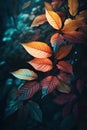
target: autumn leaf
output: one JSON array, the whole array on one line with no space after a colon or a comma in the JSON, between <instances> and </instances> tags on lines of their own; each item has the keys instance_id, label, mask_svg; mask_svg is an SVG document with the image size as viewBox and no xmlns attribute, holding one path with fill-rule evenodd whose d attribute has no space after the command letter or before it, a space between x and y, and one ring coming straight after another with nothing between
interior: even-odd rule
<instances>
[{"instance_id":1,"label":"autumn leaf","mask_svg":"<svg viewBox=\"0 0 87 130\"><path fill-rule=\"evenodd\" d=\"M59 61L57 65L58 69L59 69L65 72L70 73L72 74L73 72L72 65L65 61Z\"/></svg>"},{"instance_id":2,"label":"autumn leaf","mask_svg":"<svg viewBox=\"0 0 87 130\"><path fill-rule=\"evenodd\" d=\"M83 11L79 11L81 12L74 18L79 19L83 18L87 20L87 10L81 10Z\"/></svg>"},{"instance_id":3,"label":"autumn leaf","mask_svg":"<svg viewBox=\"0 0 87 130\"><path fill-rule=\"evenodd\" d=\"M58 74L57 78L58 76L58 80L59 79L65 83L68 84L72 83L71 82L70 75L69 75L64 72L60 72L60 74Z\"/></svg>"},{"instance_id":4,"label":"autumn leaf","mask_svg":"<svg viewBox=\"0 0 87 130\"><path fill-rule=\"evenodd\" d=\"M80 28L80 27L83 23L84 19L82 18L81 18L77 20L73 20L69 18L67 19L66 19L64 23L64 27L62 28L62 32L65 33L67 33L71 31L75 31L76 29Z\"/></svg>"},{"instance_id":5,"label":"autumn leaf","mask_svg":"<svg viewBox=\"0 0 87 130\"><path fill-rule=\"evenodd\" d=\"M66 84L60 80L59 81L59 85L58 83L57 89L59 92L66 93L70 93L71 89L69 85Z\"/></svg>"},{"instance_id":6,"label":"autumn leaf","mask_svg":"<svg viewBox=\"0 0 87 130\"><path fill-rule=\"evenodd\" d=\"M52 4L51 2L53 8L57 8L61 6L64 0L52 0Z\"/></svg>"},{"instance_id":7,"label":"autumn leaf","mask_svg":"<svg viewBox=\"0 0 87 130\"><path fill-rule=\"evenodd\" d=\"M45 6L46 9L50 11L53 11L53 8L51 4L47 2L44 2Z\"/></svg>"},{"instance_id":8,"label":"autumn leaf","mask_svg":"<svg viewBox=\"0 0 87 130\"><path fill-rule=\"evenodd\" d=\"M83 32L71 31L72 32L67 32L67 33L63 35L64 39L71 43L85 43L86 37Z\"/></svg>"},{"instance_id":9,"label":"autumn leaf","mask_svg":"<svg viewBox=\"0 0 87 130\"><path fill-rule=\"evenodd\" d=\"M55 29L59 30L62 26L62 24L61 17L55 12L50 9L48 5L49 5L46 1L45 5L46 9L46 16L47 20L51 26Z\"/></svg>"},{"instance_id":10,"label":"autumn leaf","mask_svg":"<svg viewBox=\"0 0 87 130\"><path fill-rule=\"evenodd\" d=\"M64 46L60 46L60 49L59 47L58 51L56 55L56 58L59 60L67 56L70 52L72 48L72 45L62 45Z\"/></svg>"},{"instance_id":11,"label":"autumn leaf","mask_svg":"<svg viewBox=\"0 0 87 130\"><path fill-rule=\"evenodd\" d=\"M50 47L45 43L44 42L40 42L36 41L38 42L35 41L33 42L31 42L23 44L22 45L29 54L37 58L46 58L51 56L52 55L52 51Z\"/></svg>"},{"instance_id":12,"label":"autumn leaf","mask_svg":"<svg viewBox=\"0 0 87 130\"><path fill-rule=\"evenodd\" d=\"M70 14L73 16L75 16L77 14L79 5L78 0L68 0L68 5Z\"/></svg>"},{"instance_id":13,"label":"autumn leaf","mask_svg":"<svg viewBox=\"0 0 87 130\"><path fill-rule=\"evenodd\" d=\"M38 26L46 22L47 20L45 14L40 14L42 15L37 16L33 21L31 25L31 27Z\"/></svg>"},{"instance_id":14,"label":"autumn leaf","mask_svg":"<svg viewBox=\"0 0 87 130\"><path fill-rule=\"evenodd\" d=\"M44 87L47 87L47 93L49 93L53 91L58 85L58 79L54 76L48 76L42 80L40 84L41 84L43 90Z\"/></svg>"},{"instance_id":15,"label":"autumn leaf","mask_svg":"<svg viewBox=\"0 0 87 130\"><path fill-rule=\"evenodd\" d=\"M33 81L29 82L25 83L25 84L18 92L19 96L18 100L25 100L31 98L40 88L40 87L39 83L35 81Z\"/></svg>"},{"instance_id":16,"label":"autumn leaf","mask_svg":"<svg viewBox=\"0 0 87 130\"><path fill-rule=\"evenodd\" d=\"M59 103L57 104L63 105L67 103L71 102L76 99L76 95L72 93L68 94L62 94L58 96L58 97L54 99L54 102Z\"/></svg>"},{"instance_id":17,"label":"autumn leaf","mask_svg":"<svg viewBox=\"0 0 87 130\"><path fill-rule=\"evenodd\" d=\"M57 33L53 34L55 35L52 35L50 40L52 47L55 46L56 42L58 46L62 44L64 42L63 37L61 34Z\"/></svg>"},{"instance_id":18,"label":"autumn leaf","mask_svg":"<svg viewBox=\"0 0 87 130\"><path fill-rule=\"evenodd\" d=\"M35 58L27 63L31 64L36 70L38 70L44 72L50 71L51 70L53 66L52 65L52 61L50 59L46 58Z\"/></svg>"},{"instance_id":19,"label":"autumn leaf","mask_svg":"<svg viewBox=\"0 0 87 130\"><path fill-rule=\"evenodd\" d=\"M34 72L32 70L26 69L21 69L17 70L13 72L10 73L17 78L25 80L33 80L38 78L38 75Z\"/></svg>"}]
</instances>

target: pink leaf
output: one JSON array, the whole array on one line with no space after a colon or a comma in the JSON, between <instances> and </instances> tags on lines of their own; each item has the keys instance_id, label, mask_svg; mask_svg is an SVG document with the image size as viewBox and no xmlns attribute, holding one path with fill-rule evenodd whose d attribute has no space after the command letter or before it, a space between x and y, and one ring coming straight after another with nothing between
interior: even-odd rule
<instances>
[{"instance_id":1,"label":"pink leaf","mask_svg":"<svg viewBox=\"0 0 87 130\"><path fill-rule=\"evenodd\" d=\"M49 76L45 78L41 81L41 83L42 89L43 87L47 87L47 93L49 93L53 91L58 85L58 79L54 76Z\"/></svg>"},{"instance_id":2,"label":"pink leaf","mask_svg":"<svg viewBox=\"0 0 87 130\"><path fill-rule=\"evenodd\" d=\"M72 94L62 94L55 99L54 98L54 102L58 103L62 105L66 103L71 102L76 99L76 95L75 95L71 93Z\"/></svg>"},{"instance_id":3,"label":"pink leaf","mask_svg":"<svg viewBox=\"0 0 87 130\"><path fill-rule=\"evenodd\" d=\"M31 98L40 88L40 86L38 82L34 81L30 82L27 82L19 91L19 100L25 100Z\"/></svg>"},{"instance_id":4,"label":"pink leaf","mask_svg":"<svg viewBox=\"0 0 87 130\"><path fill-rule=\"evenodd\" d=\"M53 67L52 64L51 60L47 58L35 58L27 63L31 64L36 70L38 70L44 72L50 71L52 68Z\"/></svg>"}]
</instances>

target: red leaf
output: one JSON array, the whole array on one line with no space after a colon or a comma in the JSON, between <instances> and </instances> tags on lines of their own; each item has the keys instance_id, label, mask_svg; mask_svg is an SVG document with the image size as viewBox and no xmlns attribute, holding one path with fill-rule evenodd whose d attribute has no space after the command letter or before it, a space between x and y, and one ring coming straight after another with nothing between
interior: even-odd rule
<instances>
[{"instance_id":1,"label":"red leaf","mask_svg":"<svg viewBox=\"0 0 87 130\"><path fill-rule=\"evenodd\" d=\"M35 58L27 63L31 64L36 70L38 70L44 72L50 71L52 68L53 67L52 64L51 60L47 58Z\"/></svg>"},{"instance_id":2,"label":"red leaf","mask_svg":"<svg viewBox=\"0 0 87 130\"><path fill-rule=\"evenodd\" d=\"M19 100L25 100L31 98L40 88L40 86L38 82L34 81L30 82L27 82L19 91Z\"/></svg>"},{"instance_id":3,"label":"red leaf","mask_svg":"<svg viewBox=\"0 0 87 130\"><path fill-rule=\"evenodd\" d=\"M65 72L69 73L73 73L72 66L72 65L65 61L59 61L57 65L58 69L59 69Z\"/></svg>"},{"instance_id":4,"label":"red leaf","mask_svg":"<svg viewBox=\"0 0 87 130\"><path fill-rule=\"evenodd\" d=\"M58 78L59 79L65 83L68 84L72 83L71 82L70 75L67 74L63 72L59 72L61 73L57 76Z\"/></svg>"},{"instance_id":5,"label":"red leaf","mask_svg":"<svg viewBox=\"0 0 87 130\"><path fill-rule=\"evenodd\" d=\"M45 78L41 81L42 90L44 88L42 87L47 87L47 93L49 93L53 91L58 85L59 83L56 77L54 76L49 76Z\"/></svg>"},{"instance_id":6,"label":"red leaf","mask_svg":"<svg viewBox=\"0 0 87 130\"><path fill-rule=\"evenodd\" d=\"M76 99L76 95L75 95L71 93L72 94L62 94L55 99L54 98L54 102L58 103L59 104L63 105L69 102L71 102Z\"/></svg>"},{"instance_id":7,"label":"red leaf","mask_svg":"<svg viewBox=\"0 0 87 130\"><path fill-rule=\"evenodd\" d=\"M53 8L57 8L61 6L64 0L52 0L52 4Z\"/></svg>"}]
</instances>

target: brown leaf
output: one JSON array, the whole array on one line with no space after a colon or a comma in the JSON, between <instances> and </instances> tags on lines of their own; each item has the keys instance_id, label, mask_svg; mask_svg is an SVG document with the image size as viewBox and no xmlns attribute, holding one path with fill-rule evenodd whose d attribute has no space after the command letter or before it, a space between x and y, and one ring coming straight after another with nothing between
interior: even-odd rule
<instances>
[{"instance_id":1,"label":"brown leaf","mask_svg":"<svg viewBox=\"0 0 87 130\"><path fill-rule=\"evenodd\" d=\"M70 52L72 48L72 45L62 45L64 46L60 46L60 49L59 47L58 51L56 55L56 58L59 60L67 56Z\"/></svg>"},{"instance_id":2,"label":"brown leaf","mask_svg":"<svg viewBox=\"0 0 87 130\"><path fill-rule=\"evenodd\" d=\"M75 16L77 14L79 5L78 0L68 0L68 5L70 14L73 16Z\"/></svg>"},{"instance_id":3,"label":"brown leaf","mask_svg":"<svg viewBox=\"0 0 87 130\"><path fill-rule=\"evenodd\" d=\"M69 73L73 73L72 65L65 61L59 61L57 65L58 69L59 69L65 72Z\"/></svg>"},{"instance_id":4,"label":"brown leaf","mask_svg":"<svg viewBox=\"0 0 87 130\"><path fill-rule=\"evenodd\" d=\"M62 28L63 33L68 33L66 32L74 31L79 28L80 28L80 27L83 23L84 19L82 18L77 20L73 20L69 18L67 19L65 20L67 21L65 21L63 29Z\"/></svg>"},{"instance_id":5,"label":"brown leaf","mask_svg":"<svg viewBox=\"0 0 87 130\"><path fill-rule=\"evenodd\" d=\"M27 63L31 64L36 70L38 70L44 72L50 71L51 70L53 66L52 65L52 61L50 59L46 58L35 58Z\"/></svg>"},{"instance_id":6,"label":"brown leaf","mask_svg":"<svg viewBox=\"0 0 87 130\"><path fill-rule=\"evenodd\" d=\"M71 89L70 86L69 86L63 82L61 81L59 81L60 83L57 88L58 91L64 93L70 93Z\"/></svg>"},{"instance_id":7,"label":"brown leaf","mask_svg":"<svg viewBox=\"0 0 87 130\"><path fill-rule=\"evenodd\" d=\"M43 58L50 57L52 55L52 51L50 47L45 43L37 41L38 42L34 41L32 42L31 42L23 44L22 45L28 53L37 58Z\"/></svg>"},{"instance_id":8,"label":"brown leaf","mask_svg":"<svg viewBox=\"0 0 87 130\"><path fill-rule=\"evenodd\" d=\"M31 27L38 26L46 22L47 20L45 14L40 14L42 15L37 16L33 21L31 25Z\"/></svg>"},{"instance_id":9,"label":"brown leaf","mask_svg":"<svg viewBox=\"0 0 87 130\"><path fill-rule=\"evenodd\" d=\"M70 42L71 43L85 43L86 38L84 34L85 33L74 31L70 31L72 32L67 32L67 33L63 35L64 39Z\"/></svg>"}]
</instances>

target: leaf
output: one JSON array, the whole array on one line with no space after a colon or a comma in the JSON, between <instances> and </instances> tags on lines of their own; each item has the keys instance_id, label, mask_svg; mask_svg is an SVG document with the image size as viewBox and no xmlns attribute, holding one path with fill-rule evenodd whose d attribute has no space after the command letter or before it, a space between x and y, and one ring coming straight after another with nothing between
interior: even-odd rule
<instances>
[{"instance_id":1,"label":"leaf","mask_svg":"<svg viewBox=\"0 0 87 130\"><path fill-rule=\"evenodd\" d=\"M44 87L47 87L47 93L49 93L53 91L58 85L59 84L57 78L54 76L49 76L45 78L41 81L42 90Z\"/></svg>"},{"instance_id":2,"label":"leaf","mask_svg":"<svg viewBox=\"0 0 87 130\"><path fill-rule=\"evenodd\" d=\"M15 87L13 87L11 91L10 89L10 93L9 91L8 96L6 103L5 113L5 117L7 117L11 115L17 111L22 105L22 102L21 102L17 100L18 92L17 88Z\"/></svg>"},{"instance_id":3,"label":"leaf","mask_svg":"<svg viewBox=\"0 0 87 130\"><path fill-rule=\"evenodd\" d=\"M45 4L46 8L46 16L47 20L51 26L55 29L59 30L62 26L62 22L60 16L55 12L49 9L48 4ZM46 1L46 3L47 3L47 2Z\"/></svg>"},{"instance_id":4,"label":"leaf","mask_svg":"<svg viewBox=\"0 0 87 130\"><path fill-rule=\"evenodd\" d=\"M39 122L42 122L42 112L39 105L36 103L32 101L29 101L27 105L28 108L30 112L30 114L32 118L33 119L34 119Z\"/></svg>"},{"instance_id":5,"label":"leaf","mask_svg":"<svg viewBox=\"0 0 87 130\"><path fill-rule=\"evenodd\" d=\"M67 74L63 72L60 72L60 74L58 74L57 78L58 76L58 80L59 79L65 83L68 84L72 83L71 82L71 80L70 75Z\"/></svg>"},{"instance_id":6,"label":"leaf","mask_svg":"<svg viewBox=\"0 0 87 130\"><path fill-rule=\"evenodd\" d=\"M73 16L75 16L77 14L79 5L78 0L68 0L68 5L70 14Z\"/></svg>"},{"instance_id":7,"label":"leaf","mask_svg":"<svg viewBox=\"0 0 87 130\"><path fill-rule=\"evenodd\" d=\"M59 60L67 56L70 52L72 48L72 45L62 45L64 46L60 46L60 49L59 47L58 51L56 55L56 58Z\"/></svg>"},{"instance_id":8,"label":"leaf","mask_svg":"<svg viewBox=\"0 0 87 130\"><path fill-rule=\"evenodd\" d=\"M51 36L51 40L50 41L53 48L57 43L58 46L62 44L64 42L63 37L61 34L57 33L55 33L55 34Z\"/></svg>"},{"instance_id":9,"label":"leaf","mask_svg":"<svg viewBox=\"0 0 87 130\"><path fill-rule=\"evenodd\" d=\"M17 78L25 80L33 80L39 77L38 76L35 72L31 71L33 70L25 69L21 69L17 70L13 72L10 73Z\"/></svg>"},{"instance_id":10,"label":"leaf","mask_svg":"<svg viewBox=\"0 0 87 130\"><path fill-rule=\"evenodd\" d=\"M64 93L70 93L71 89L70 86L61 81L59 81L59 84L57 88L58 91Z\"/></svg>"},{"instance_id":11,"label":"leaf","mask_svg":"<svg viewBox=\"0 0 87 130\"><path fill-rule=\"evenodd\" d=\"M47 20L45 14L40 14L42 15L37 16L33 21L31 25L31 27L38 26L46 22Z\"/></svg>"},{"instance_id":12,"label":"leaf","mask_svg":"<svg viewBox=\"0 0 87 130\"><path fill-rule=\"evenodd\" d=\"M52 11L53 11L53 8L51 4L47 2L44 2L45 6L46 9Z\"/></svg>"},{"instance_id":13,"label":"leaf","mask_svg":"<svg viewBox=\"0 0 87 130\"><path fill-rule=\"evenodd\" d=\"M58 69L59 69L65 72L70 73L72 74L73 72L72 65L65 61L59 61L57 65Z\"/></svg>"},{"instance_id":14,"label":"leaf","mask_svg":"<svg viewBox=\"0 0 87 130\"><path fill-rule=\"evenodd\" d=\"M31 1L27 1L29 2L25 2L22 8L23 9L25 9L29 7L31 3Z\"/></svg>"},{"instance_id":15,"label":"leaf","mask_svg":"<svg viewBox=\"0 0 87 130\"><path fill-rule=\"evenodd\" d=\"M69 18L65 20L63 30L62 28L63 33L67 33L73 31L74 31L79 28L81 28L79 27L83 24L84 20L85 19L81 18L77 20L73 20Z\"/></svg>"},{"instance_id":16,"label":"leaf","mask_svg":"<svg viewBox=\"0 0 87 130\"><path fill-rule=\"evenodd\" d=\"M50 59L46 58L35 58L27 63L31 64L36 70L38 70L44 72L50 71L51 70L53 66L52 65L52 61Z\"/></svg>"},{"instance_id":17,"label":"leaf","mask_svg":"<svg viewBox=\"0 0 87 130\"><path fill-rule=\"evenodd\" d=\"M25 100L31 98L40 88L40 87L39 83L35 81L31 81L31 82L24 83L26 84L20 89L18 93L19 93L19 100Z\"/></svg>"},{"instance_id":18,"label":"leaf","mask_svg":"<svg viewBox=\"0 0 87 130\"><path fill-rule=\"evenodd\" d=\"M62 112L63 118L69 114L71 113L72 108L72 104L66 104L63 108Z\"/></svg>"},{"instance_id":19,"label":"leaf","mask_svg":"<svg viewBox=\"0 0 87 130\"><path fill-rule=\"evenodd\" d=\"M85 43L86 38L84 34L85 33L74 31L70 31L72 32L69 32L63 35L64 39L71 43Z\"/></svg>"},{"instance_id":20,"label":"leaf","mask_svg":"<svg viewBox=\"0 0 87 130\"><path fill-rule=\"evenodd\" d=\"M66 116L61 123L60 128L62 130L69 130L73 129L76 123L74 117L73 118L72 114L70 114Z\"/></svg>"},{"instance_id":21,"label":"leaf","mask_svg":"<svg viewBox=\"0 0 87 130\"><path fill-rule=\"evenodd\" d=\"M76 17L76 19L81 19L81 17L82 17L87 20L87 10L82 10Z\"/></svg>"},{"instance_id":22,"label":"leaf","mask_svg":"<svg viewBox=\"0 0 87 130\"><path fill-rule=\"evenodd\" d=\"M51 0L53 1L52 4L53 8L57 8L61 6L64 0Z\"/></svg>"},{"instance_id":23,"label":"leaf","mask_svg":"<svg viewBox=\"0 0 87 130\"><path fill-rule=\"evenodd\" d=\"M51 56L52 54L52 50L51 49L46 43L42 42L38 42L34 41L35 42L31 42L24 44L22 44L22 45L29 54L37 58L46 58Z\"/></svg>"},{"instance_id":24,"label":"leaf","mask_svg":"<svg viewBox=\"0 0 87 130\"><path fill-rule=\"evenodd\" d=\"M57 104L63 105L67 103L71 102L76 99L76 95L71 93L69 94L62 94L58 96L58 97L54 99L54 102L59 103Z\"/></svg>"}]
</instances>

